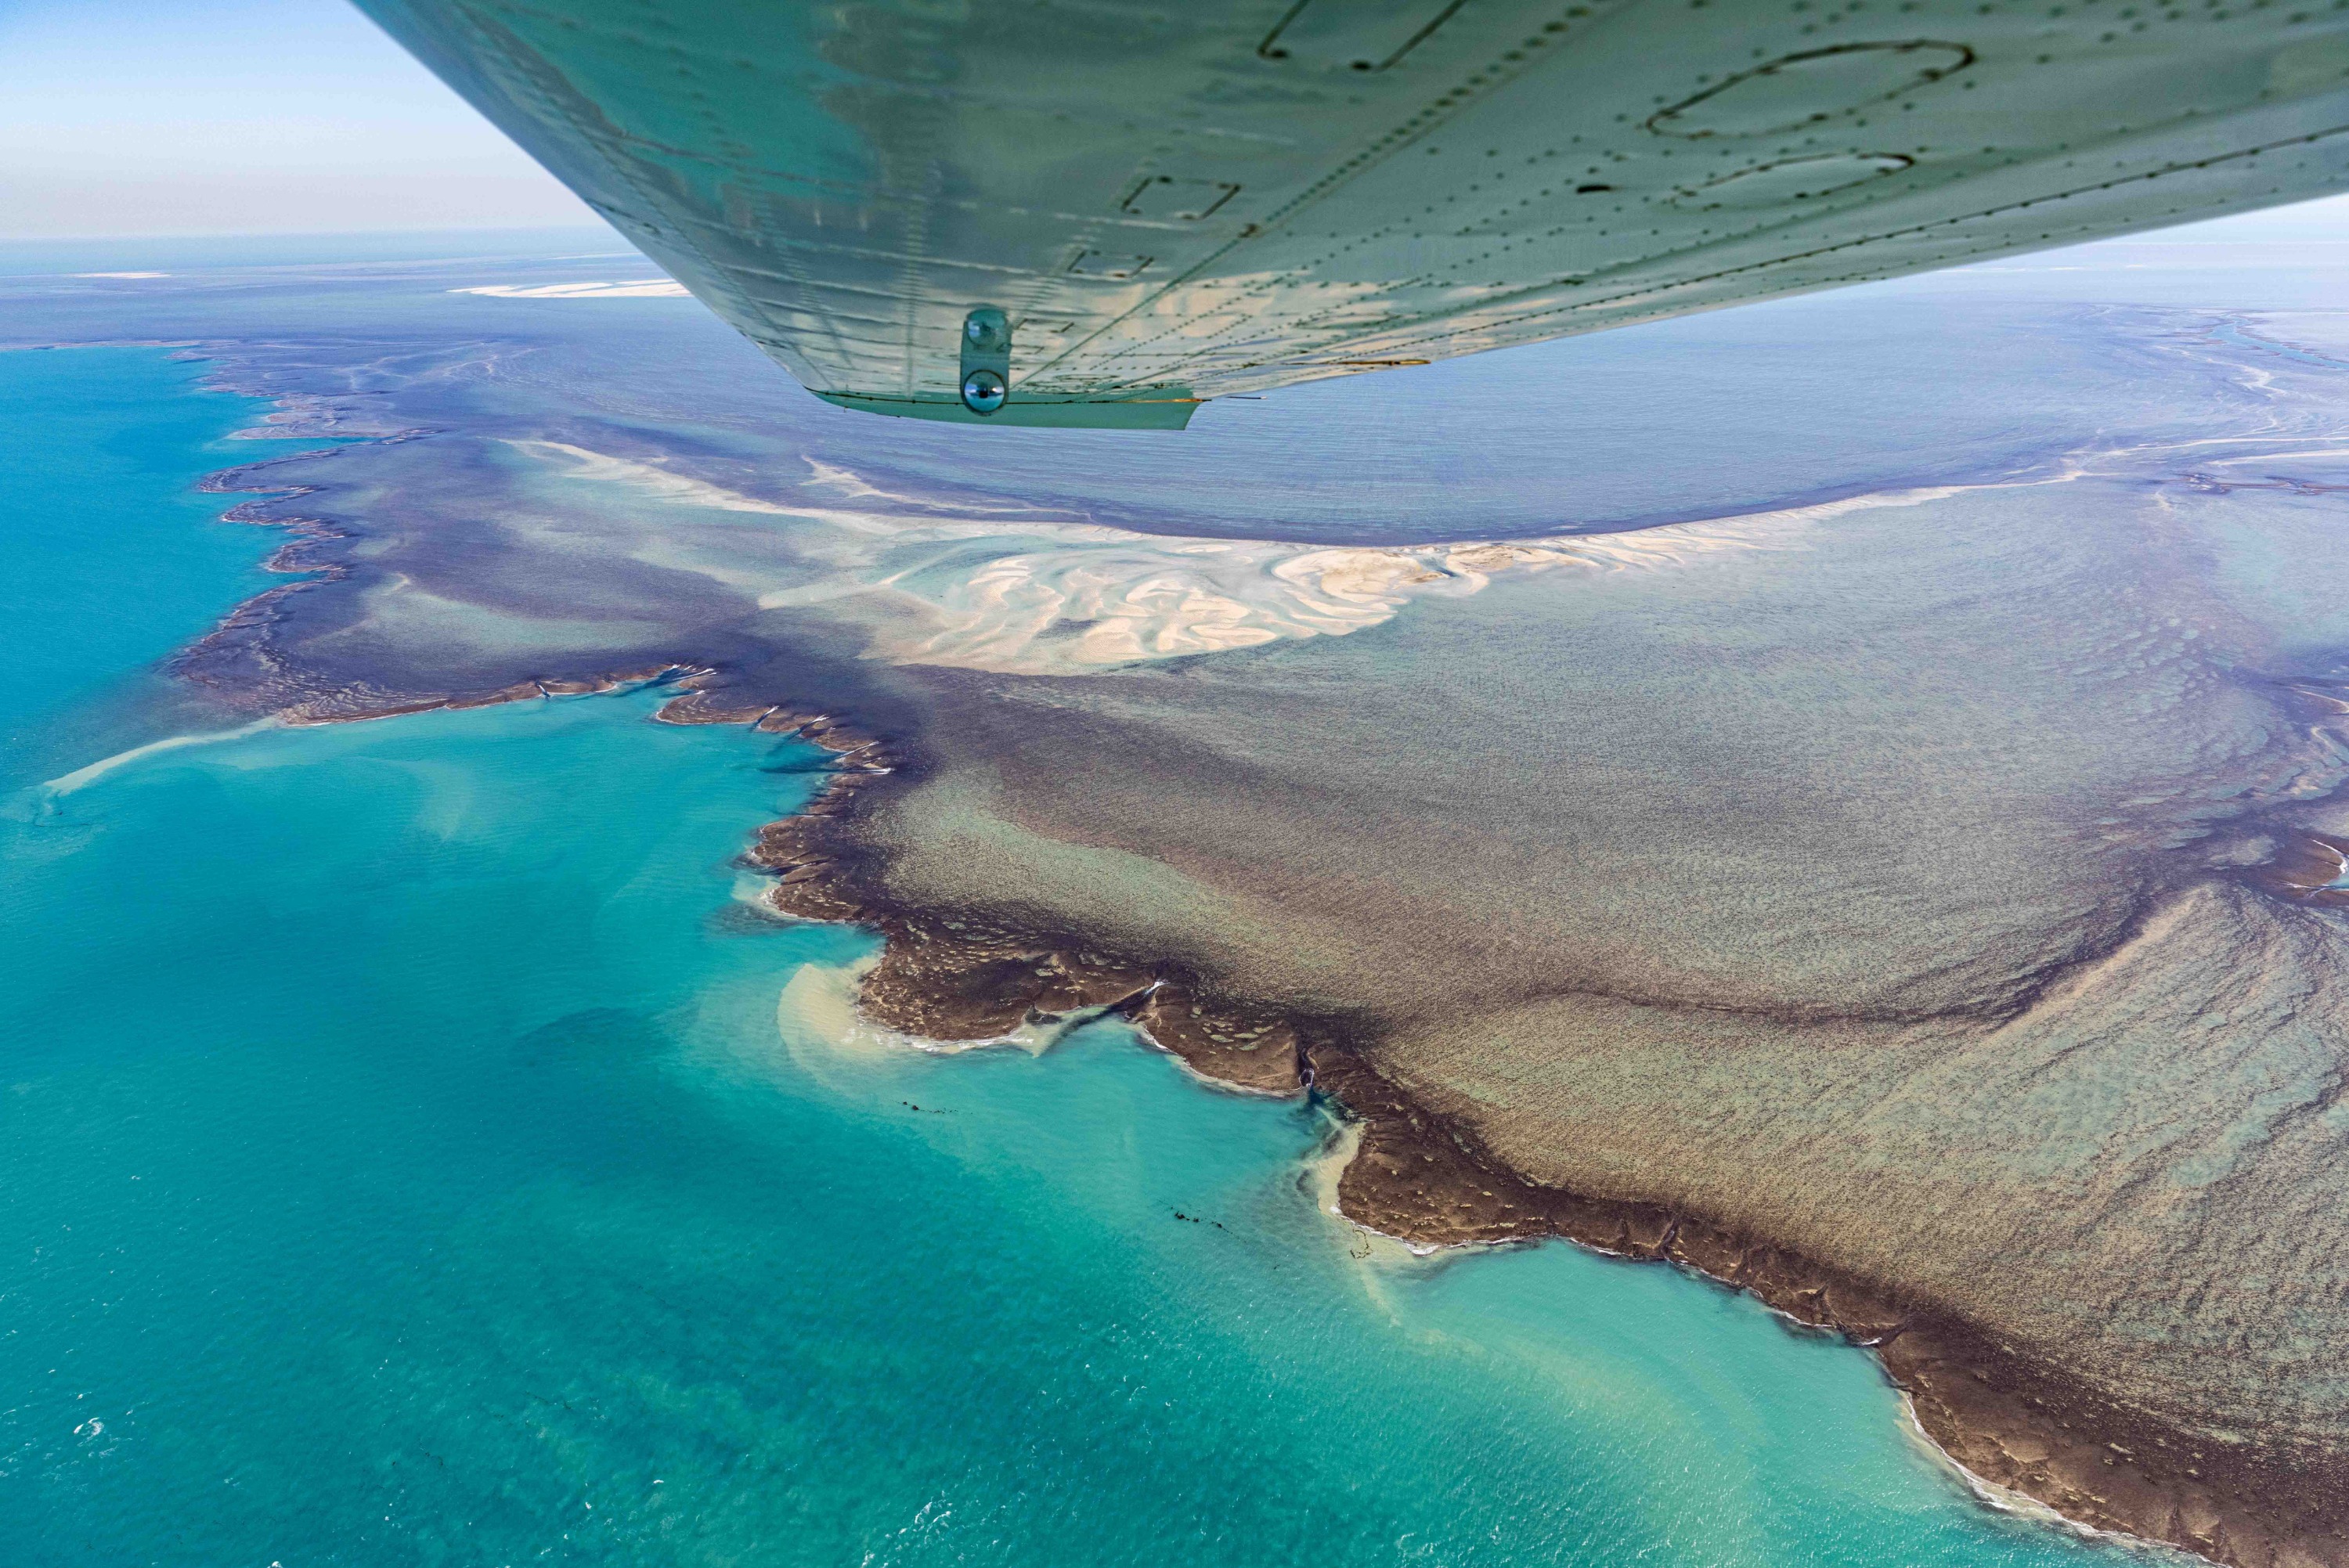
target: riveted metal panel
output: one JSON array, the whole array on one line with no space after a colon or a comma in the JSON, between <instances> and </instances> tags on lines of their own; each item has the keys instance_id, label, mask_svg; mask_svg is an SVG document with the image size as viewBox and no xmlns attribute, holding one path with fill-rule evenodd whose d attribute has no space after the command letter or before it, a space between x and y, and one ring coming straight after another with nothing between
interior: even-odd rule
<instances>
[{"instance_id":1,"label":"riveted metal panel","mask_svg":"<svg viewBox=\"0 0 2349 1568\"><path fill-rule=\"evenodd\" d=\"M693 290L812 387L855 407L957 407L958 335L969 310L993 304L1019 325L1009 372L1013 406L1158 405L1453 356L2301 199L2349 186L2349 0L2073 0L2031 5L1934 0L1471 0L1058 1L1014 7L939 0L359 0L370 13Z\"/></svg>"}]
</instances>

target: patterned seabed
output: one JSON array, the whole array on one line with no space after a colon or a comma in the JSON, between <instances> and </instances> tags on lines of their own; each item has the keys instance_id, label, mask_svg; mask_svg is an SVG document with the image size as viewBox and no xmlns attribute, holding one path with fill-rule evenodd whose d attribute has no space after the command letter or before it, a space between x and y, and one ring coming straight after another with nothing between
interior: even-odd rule
<instances>
[{"instance_id":1,"label":"patterned seabed","mask_svg":"<svg viewBox=\"0 0 2349 1568\"><path fill-rule=\"evenodd\" d=\"M2309 278L2203 272L1982 274L1781 305L1208 410L1185 437L878 428L805 401L678 300L623 293L528 298L448 291L635 278L626 266L458 258L292 275L224 268L142 283L10 282L40 338L196 341L222 384L282 401L281 434L376 438L258 475L330 532L305 558L338 573L210 645L190 665L233 722L283 700L327 710L667 661L719 665L755 695L840 706L910 737L924 773L864 826L907 903L1081 926L1213 972L1252 995L1360 1016L1388 1068L1540 1178L1688 1204L1926 1293L2184 1429L2337 1451L2349 1391L2337 1326L2345 1248L2333 1181L2341 975L2335 916L2263 890L2251 870L2333 821L2341 760L2328 722L2349 634L2333 538L2341 366ZM698 861L666 912L721 905L724 856L781 799L735 800L615 759L643 744L746 768L740 736L648 731L605 700L248 739L168 755L207 791L402 733L480 738L550 725L584 749L528 764L503 855L634 814L695 824ZM427 924L450 895L393 875L416 829L394 820L375 849L266 857L346 866L333 897L371 889ZM1552 1268L1709 1289L1547 1250L1427 1274L1425 1289ZM1201 1099L1199 1116L1263 1117L1267 1192L1319 1134L1278 1109ZM447 759L410 804L447 836L497 792ZM769 1009L792 943L853 941L763 933L724 942ZM1234 1439L1251 1485L1329 1498L1330 1474ZM1164 1073L1164 1063L1092 1046L982 1071ZM608 935L493 952L495 974L569 973ZM674 1092L688 1006L667 990L645 1069ZM1070 1119L1092 1136L1177 1115L1155 1101ZM1877 1439L1898 1447L1889 1399L1857 1358L1815 1347L1877 1398ZM1870 1539L1803 1502L1804 1552ZM273 948L283 996L347 993ZM383 1072L357 1012L318 1028ZM1330 1373L1367 1377L1360 1327L1336 1333ZM577 921L616 873L583 848ZM971 1065L859 1058L858 1073L933 1073ZM524 1098L484 1089L477 1144ZM555 1016L509 1006L492 1035L517 1039ZM123 734L177 732L129 696ZM1974 1520L1913 1456L1898 1473Z\"/></svg>"}]
</instances>

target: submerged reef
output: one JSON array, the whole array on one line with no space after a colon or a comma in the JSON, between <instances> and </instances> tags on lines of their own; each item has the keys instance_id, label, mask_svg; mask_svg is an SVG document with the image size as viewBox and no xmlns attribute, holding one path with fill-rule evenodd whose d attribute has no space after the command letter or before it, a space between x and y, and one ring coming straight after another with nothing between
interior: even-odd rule
<instances>
[{"instance_id":1,"label":"submerged reef","mask_svg":"<svg viewBox=\"0 0 2349 1568\"><path fill-rule=\"evenodd\" d=\"M1204 1075L1254 1092L1330 1094L1362 1126L1339 1201L1358 1223L1433 1245L1555 1236L1701 1270L1875 1349L1932 1437L1974 1475L2107 1528L2245 1565L2349 1562L2349 1212L2341 1202L2349 1009L2341 846L2349 843L2349 565L2334 544L2349 469L2332 440L2349 386L2323 356L2323 321L2147 315L2064 325L2139 373L2098 436L1856 492L1835 483L1627 532L1549 521L1480 541L1450 527L1244 538L931 485L848 465L834 438L771 430L540 363L526 418L502 371L389 378L377 442L263 466L226 483L282 492L239 513L303 531L288 567L312 574L189 652L184 670L243 706L316 722L667 678L681 687L664 717L800 732L840 754L833 787L750 849L786 913L873 923L890 939L863 995L882 1023L938 1039L991 1038L1034 1016L1114 1007ZM224 381L275 391L258 350L217 346ZM1068 462L1114 467L1123 447L1071 442Z\"/></svg>"}]
</instances>

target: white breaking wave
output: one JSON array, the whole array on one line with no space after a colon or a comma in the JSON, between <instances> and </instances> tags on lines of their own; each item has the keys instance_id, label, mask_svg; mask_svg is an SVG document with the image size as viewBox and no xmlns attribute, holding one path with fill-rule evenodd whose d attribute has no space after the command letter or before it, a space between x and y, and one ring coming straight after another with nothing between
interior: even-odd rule
<instances>
[{"instance_id":1,"label":"white breaking wave","mask_svg":"<svg viewBox=\"0 0 2349 1568\"><path fill-rule=\"evenodd\" d=\"M1847 512L1940 500L1969 487L1940 487L1868 495L1806 507L1616 533L1386 547L1329 547L1286 542L1165 536L1039 515L938 518L858 506L905 500L833 464L814 464L814 484L844 504L779 504L675 473L663 467L551 441L513 443L577 481L620 487L661 504L789 517L809 525L786 536L798 571L761 590L774 565L701 538L650 537L637 550L642 558L751 592L762 609L833 605L865 629L873 655L897 662L1021 674L1068 674L1311 636L1341 635L1386 623L1414 599L1473 595L1500 577L1555 572L1601 573L1672 569L1723 553L1794 549L1811 525Z\"/></svg>"}]
</instances>

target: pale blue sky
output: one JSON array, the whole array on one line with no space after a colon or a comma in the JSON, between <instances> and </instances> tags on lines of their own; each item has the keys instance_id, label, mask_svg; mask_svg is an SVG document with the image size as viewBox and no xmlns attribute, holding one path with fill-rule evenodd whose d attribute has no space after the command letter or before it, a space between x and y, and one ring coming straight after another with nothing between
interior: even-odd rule
<instances>
[{"instance_id":1,"label":"pale blue sky","mask_svg":"<svg viewBox=\"0 0 2349 1568\"><path fill-rule=\"evenodd\" d=\"M592 213L344 0L0 0L0 238L243 232L314 232L597 223Z\"/></svg>"},{"instance_id":2,"label":"pale blue sky","mask_svg":"<svg viewBox=\"0 0 2349 1568\"><path fill-rule=\"evenodd\" d=\"M343 0L0 0L0 238L393 231L597 223L585 208ZM2202 227L2179 238L2267 242L2286 252L2313 242L2349 242L2349 196Z\"/></svg>"}]
</instances>

